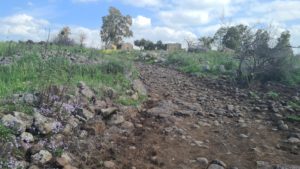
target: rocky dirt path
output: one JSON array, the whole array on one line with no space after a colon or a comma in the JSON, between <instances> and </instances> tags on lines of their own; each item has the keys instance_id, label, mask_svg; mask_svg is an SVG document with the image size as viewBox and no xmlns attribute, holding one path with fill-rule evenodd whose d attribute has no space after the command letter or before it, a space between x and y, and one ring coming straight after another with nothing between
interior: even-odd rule
<instances>
[{"instance_id":1,"label":"rocky dirt path","mask_svg":"<svg viewBox=\"0 0 300 169\"><path fill-rule=\"evenodd\" d=\"M140 76L146 86L148 91L149 99L144 106L144 111L136 119L134 123L137 127L129 138L115 143L122 145L117 153L116 158L122 164L121 168L131 167L140 168L193 169L191 168L203 169L207 168L211 169L234 168L244 169L265 168L272 168L271 165L280 164L282 168L300 168L300 167L291 165L300 165L299 142L293 137L295 141L287 141L290 136L286 132L277 130L268 111L265 112L255 107L248 98L247 94L228 87L224 84L212 81L190 77L177 71L155 65L150 65L138 63L137 66L140 71ZM281 164L288 164L291 166L285 166Z\"/></svg>"},{"instance_id":2,"label":"rocky dirt path","mask_svg":"<svg viewBox=\"0 0 300 169\"><path fill-rule=\"evenodd\" d=\"M284 88L280 88L287 96L274 100L267 99L261 96L253 98L248 90L235 89L224 79L209 79L192 77L169 68L141 63L135 63L140 73L140 80L136 79L132 85L132 92L148 93L148 100L144 102L142 106L127 106L114 103L112 97L114 92L108 89L106 97L96 98L94 91L81 81L74 96L63 97L63 88L55 86L50 87L46 95L40 98L41 104L31 116L21 112L9 112L1 117L1 123L18 133L9 142L0 142L0 168L24 168L35 169L39 168L52 169L97 169L101 168L122 169L276 169L300 169L300 124L287 121L286 117L289 113L299 115L299 111L288 106L289 99L299 100L300 91ZM7 159L6 163L2 163L1 159Z\"/></svg>"}]
</instances>

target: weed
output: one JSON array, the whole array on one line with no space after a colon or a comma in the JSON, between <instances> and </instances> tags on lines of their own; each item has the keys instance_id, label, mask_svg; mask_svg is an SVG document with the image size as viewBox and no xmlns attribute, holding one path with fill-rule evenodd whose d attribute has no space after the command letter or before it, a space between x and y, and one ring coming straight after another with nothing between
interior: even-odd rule
<instances>
[{"instance_id":1,"label":"weed","mask_svg":"<svg viewBox=\"0 0 300 169\"><path fill-rule=\"evenodd\" d=\"M249 94L251 98L255 99L259 99L259 98L258 94L252 91L250 91Z\"/></svg>"},{"instance_id":2,"label":"weed","mask_svg":"<svg viewBox=\"0 0 300 169\"><path fill-rule=\"evenodd\" d=\"M214 75L227 74L233 72L237 68L237 64L233 57L229 54L215 51L209 51L211 52L197 53L193 53L179 52L170 54L167 59L167 64L176 65L178 69L184 72L189 73L201 75L201 74ZM225 72L220 71L220 68L219 70L220 65L224 65L224 66L226 70ZM208 70L204 70L203 67L205 66L209 66L211 68Z\"/></svg>"},{"instance_id":3,"label":"weed","mask_svg":"<svg viewBox=\"0 0 300 169\"><path fill-rule=\"evenodd\" d=\"M116 101L119 103L126 106L137 106L139 105L146 100L146 98L148 97L139 95L138 98L138 100L132 99L134 98L126 97L121 97Z\"/></svg>"},{"instance_id":4,"label":"weed","mask_svg":"<svg viewBox=\"0 0 300 169\"><path fill-rule=\"evenodd\" d=\"M300 116L296 115L291 115L287 117L288 120L294 122L300 122Z\"/></svg>"},{"instance_id":5,"label":"weed","mask_svg":"<svg viewBox=\"0 0 300 169\"><path fill-rule=\"evenodd\" d=\"M7 103L5 104L0 104L0 112L12 112L14 111L26 113L26 114L31 115L33 114L33 109L32 105L30 105L19 103Z\"/></svg>"},{"instance_id":6,"label":"weed","mask_svg":"<svg viewBox=\"0 0 300 169\"><path fill-rule=\"evenodd\" d=\"M41 60L38 56L34 55L25 56L16 62L11 65L7 66L0 66L0 75L1 79L0 84L0 97L6 97L14 93L21 92L26 92L31 93L34 91L40 90L48 86L53 85L65 85L76 86L78 81L84 81L92 87L109 86L118 90L122 90L128 87L129 80L125 76L125 71L128 70L128 71L132 69L130 64L126 64L116 60L109 60L105 63L100 64L73 64L65 58L59 57L54 57L47 60Z\"/></svg>"},{"instance_id":7,"label":"weed","mask_svg":"<svg viewBox=\"0 0 300 169\"><path fill-rule=\"evenodd\" d=\"M279 94L275 92L271 91L270 90L267 94L267 97L273 100L277 100L279 96Z\"/></svg>"},{"instance_id":8,"label":"weed","mask_svg":"<svg viewBox=\"0 0 300 169\"><path fill-rule=\"evenodd\" d=\"M300 103L299 102L289 101L288 104L289 106L293 108L293 109L300 110Z\"/></svg>"},{"instance_id":9,"label":"weed","mask_svg":"<svg viewBox=\"0 0 300 169\"><path fill-rule=\"evenodd\" d=\"M122 75L125 71L124 64L119 61L114 60L110 60L107 62L102 64L101 69L101 71L104 73L111 74L115 74L122 73Z\"/></svg>"},{"instance_id":10,"label":"weed","mask_svg":"<svg viewBox=\"0 0 300 169\"><path fill-rule=\"evenodd\" d=\"M4 141L5 142L10 140L13 133L13 131L1 124L0 125L0 141Z\"/></svg>"},{"instance_id":11,"label":"weed","mask_svg":"<svg viewBox=\"0 0 300 169\"><path fill-rule=\"evenodd\" d=\"M56 150L55 148L54 155L56 157L61 157L64 151L62 148L57 148Z\"/></svg>"}]
</instances>

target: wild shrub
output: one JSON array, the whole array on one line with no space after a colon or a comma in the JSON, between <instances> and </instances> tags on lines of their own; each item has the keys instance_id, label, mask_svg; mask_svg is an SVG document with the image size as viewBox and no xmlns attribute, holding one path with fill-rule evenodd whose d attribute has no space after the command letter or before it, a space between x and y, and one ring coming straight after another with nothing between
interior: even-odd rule
<instances>
[{"instance_id":1,"label":"wild shrub","mask_svg":"<svg viewBox=\"0 0 300 169\"><path fill-rule=\"evenodd\" d=\"M75 41L74 40L70 38L71 30L69 27L64 27L64 29L63 27L53 41L53 43L59 45L63 45L70 46L75 44Z\"/></svg>"},{"instance_id":2,"label":"wild shrub","mask_svg":"<svg viewBox=\"0 0 300 169\"><path fill-rule=\"evenodd\" d=\"M101 68L100 68L103 73L110 74L124 74L125 72L124 64L122 62L114 60L110 60L101 64Z\"/></svg>"}]
</instances>

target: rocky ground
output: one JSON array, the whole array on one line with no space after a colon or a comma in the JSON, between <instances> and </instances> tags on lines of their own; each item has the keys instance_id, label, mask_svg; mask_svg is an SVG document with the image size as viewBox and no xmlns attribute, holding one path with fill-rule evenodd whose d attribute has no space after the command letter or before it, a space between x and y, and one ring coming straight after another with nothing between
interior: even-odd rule
<instances>
[{"instance_id":1,"label":"rocky ground","mask_svg":"<svg viewBox=\"0 0 300 169\"><path fill-rule=\"evenodd\" d=\"M149 98L141 107L123 106L112 102L113 91L108 91L107 97L99 98L94 97L94 93L83 83L79 84L77 93L73 96L61 96L61 88L52 88L49 92L47 103L36 110L32 117L19 112L8 113L2 116L1 120L3 124L17 131L16 137L11 141L1 145L0 156L9 159L5 165L9 168L62 168L66 169L85 168L146 169L164 168L169 169L269 169L273 168L290 169L300 169L300 124L286 120L287 115L298 114L300 110L296 110L288 106L287 102L292 99L299 100L299 91L292 88L275 87L271 84L266 88L256 88L260 94L255 95L247 90L238 89L234 87L224 79L213 80L205 78L199 79L162 66L137 63L136 65L140 72L140 80L134 81L132 93L137 92L145 94L147 92ZM279 99L270 99L261 91L267 91L269 87L282 93ZM24 100L34 101L36 97L32 96Z\"/></svg>"}]
</instances>

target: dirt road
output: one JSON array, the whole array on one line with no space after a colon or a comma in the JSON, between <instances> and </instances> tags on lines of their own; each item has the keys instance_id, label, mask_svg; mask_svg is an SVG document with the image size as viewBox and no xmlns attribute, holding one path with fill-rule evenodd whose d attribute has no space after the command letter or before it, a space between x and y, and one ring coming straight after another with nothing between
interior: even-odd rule
<instances>
[{"instance_id":1,"label":"dirt road","mask_svg":"<svg viewBox=\"0 0 300 169\"><path fill-rule=\"evenodd\" d=\"M191 77L173 70L155 65L149 65L140 63L136 65L140 71L140 75L148 90L149 100L144 104L145 109L136 119L134 124L140 124L127 139L117 142L119 149L115 156L120 168L130 168L133 166L137 168L144 168L189 169L191 168L204 169L208 167L205 158L210 162L216 159L223 161L227 166L226 168L236 167L240 169L252 169L257 168L257 161L264 161L274 164L289 164L300 165L300 157L298 148L294 149L287 146L285 142L289 136L285 132L277 130L268 111L260 110L255 110L255 106L244 92L228 87L226 83L222 81L208 80Z\"/></svg>"}]
</instances>

